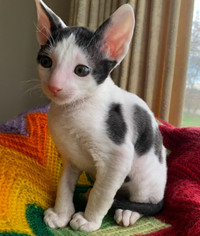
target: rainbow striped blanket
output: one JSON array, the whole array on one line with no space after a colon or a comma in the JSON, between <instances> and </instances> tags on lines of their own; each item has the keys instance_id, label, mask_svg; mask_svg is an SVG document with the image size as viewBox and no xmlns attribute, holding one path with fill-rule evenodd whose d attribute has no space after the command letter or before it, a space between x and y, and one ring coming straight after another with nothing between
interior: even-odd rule
<instances>
[{"instance_id":1,"label":"rainbow striped blanket","mask_svg":"<svg viewBox=\"0 0 200 236\"><path fill-rule=\"evenodd\" d=\"M132 227L124 228L117 225L113 219L114 212L110 210L103 222L100 230L88 234L72 230L69 226L63 229L54 230L47 227L43 221L43 213L45 209L53 206L55 201L56 191L62 165L61 157L56 148L50 136L47 124L47 114L48 106L44 106L19 115L12 120L0 125L0 236L16 235L25 236L57 236L68 235L66 236L85 235L114 236L118 235L122 236L141 235L150 235L171 228L171 226L154 217L143 217ZM84 210L86 203L84 195L88 189L92 187L92 182L89 176L84 171L77 182L74 199L76 211Z\"/></svg>"}]
</instances>

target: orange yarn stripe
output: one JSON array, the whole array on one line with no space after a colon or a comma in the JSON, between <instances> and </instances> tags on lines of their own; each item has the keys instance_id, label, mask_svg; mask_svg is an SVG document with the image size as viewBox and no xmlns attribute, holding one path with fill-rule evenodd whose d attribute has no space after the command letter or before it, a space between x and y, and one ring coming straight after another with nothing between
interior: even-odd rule
<instances>
[{"instance_id":1,"label":"orange yarn stripe","mask_svg":"<svg viewBox=\"0 0 200 236\"><path fill-rule=\"evenodd\" d=\"M9 147L21 152L37 160L41 165L45 165L46 161L45 154L45 147L47 135L47 114L41 113L32 113L26 115L27 127L27 132L29 133L29 137L20 135L18 134L10 134L0 133L0 145L7 147Z\"/></svg>"}]
</instances>

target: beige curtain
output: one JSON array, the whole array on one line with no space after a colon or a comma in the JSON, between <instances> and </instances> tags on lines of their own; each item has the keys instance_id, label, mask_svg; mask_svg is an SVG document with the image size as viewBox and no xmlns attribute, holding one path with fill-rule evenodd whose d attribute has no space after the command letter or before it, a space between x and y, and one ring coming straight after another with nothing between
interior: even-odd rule
<instances>
[{"instance_id":1,"label":"beige curtain","mask_svg":"<svg viewBox=\"0 0 200 236\"><path fill-rule=\"evenodd\" d=\"M182 118L182 114L186 77L188 58L192 19L194 0L71 0L70 20L69 25L73 25L86 26L95 29L121 5L125 3L131 4L135 12L136 22L134 37L128 54L120 66L113 71L112 76L113 80L122 88L134 93L144 99L153 111L155 116L165 120L176 126L180 126Z\"/></svg>"}]
</instances>

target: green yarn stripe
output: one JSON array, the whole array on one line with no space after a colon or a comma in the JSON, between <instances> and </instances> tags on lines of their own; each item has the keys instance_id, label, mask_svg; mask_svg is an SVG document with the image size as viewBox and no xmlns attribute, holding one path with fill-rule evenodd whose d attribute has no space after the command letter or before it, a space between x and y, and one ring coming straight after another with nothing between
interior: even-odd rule
<instances>
[{"instance_id":1,"label":"green yarn stripe","mask_svg":"<svg viewBox=\"0 0 200 236\"><path fill-rule=\"evenodd\" d=\"M109 223L108 219L112 216L109 216L105 222L105 224L110 224L110 226L105 227L105 225L102 225L101 229L97 231L90 233L85 233L78 231L74 231L69 227L62 229L57 230L51 229L51 232L56 236L105 236L126 236L139 235L143 235L151 233L170 227L170 225L168 225L160 221L153 217L144 217L139 220L133 227L129 227L125 228L126 227L121 227L110 221Z\"/></svg>"},{"instance_id":2,"label":"green yarn stripe","mask_svg":"<svg viewBox=\"0 0 200 236\"><path fill-rule=\"evenodd\" d=\"M159 230L164 229L171 226L164 223L153 217L143 217L139 220L138 220L134 226L125 228L118 226L115 222L113 218L114 212L113 210L109 211L109 212L104 219L100 230L90 233L84 233L79 231L75 231L68 227L61 229L51 229L44 224L43 219L43 209L35 204L28 204L27 207L26 214L27 220L33 232L36 236L88 236L86 235L95 236L113 236L117 235L122 236L139 235L143 235L155 232ZM6 234L0 234L0 236L4 235L7 236L18 236L16 235L24 236L29 236L24 234L16 234L8 233Z\"/></svg>"},{"instance_id":3,"label":"green yarn stripe","mask_svg":"<svg viewBox=\"0 0 200 236\"><path fill-rule=\"evenodd\" d=\"M153 217L143 217L137 221L135 225L131 227L121 227L117 225L113 218L114 216L114 210L112 209L110 210L103 220L101 228L97 231L90 233L85 233L78 231L72 230L69 226L63 229L52 229L46 226L43 220L44 211L41 207L34 204L28 204L26 211L26 217L30 227L33 233L37 236L88 236L86 235L95 236L126 236L139 235L143 235L155 232L159 230L164 229L171 226L164 223ZM83 195L89 188L86 186L77 185L75 190L74 199L74 203L76 207L76 211L84 211L86 205L86 201L84 200ZM23 236L22 234L0 234L0 236L4 235L7 236L11 235L16 236L18 235ZM25 236L29 235L24 235Z\"/></svg>"},{"instance_id":4,"label":"green yarn stripe","mask_svg":"<svg viewBox=\"0 0 200 236\"><path fill-rule=\"evenodd\" d=\"M52 232L49 229L46 225L43 220L44 210L40 207L35 204L28 204L26 210L26 217L30 227L33 233L37 236L53 236Z\"/></svg>"},{"instance_id":5,"label":"green yarn stripe","mask_svg":"<svg viewBox=\"0 0 200 236\"><path fill-rule=\"evenodd\" d=\"M56 236L86 236L91 235L83 232L77 231L72 230L70 227L67 227L63 229L56 229L58 230L54 229L50 229L53 235Z\"/></svg>"},{"instance_id":6,"label":"green yarn stripe","mask_svg":"<svg viewBox=\"0 0 200 236\"><path fill-rule=\"evenodd\" d=\"M134 226L130 227L121 227L117 225L116 224L111 227L107 227L94 232L90 233L91 236L128 236L139 235L143 235L155 232L161 229L167 228L171 226L160 221L153 217L142 217L141 219L136 222Z\"/></svg>"}]
</instances>

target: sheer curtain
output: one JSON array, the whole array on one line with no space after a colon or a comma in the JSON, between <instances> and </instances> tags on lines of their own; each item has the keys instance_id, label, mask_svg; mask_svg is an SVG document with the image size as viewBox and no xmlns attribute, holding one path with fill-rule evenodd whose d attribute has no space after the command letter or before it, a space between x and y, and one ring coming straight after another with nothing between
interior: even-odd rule
<instances>
[{"instance_id":1,"label":"sheer curtain","mask_svg":"<svg viewBox=\"0 0 200 236\"><path fill-rule=\"evenodd\" d=\"M190 40L194 0L112 0L71 0L70 13L70 20L69 25L73 25L86 26L95 29L121 5L125 3L131 4L135 12L136 22L135 31L132 43L127 56L121 64L112 72L112 77L116 84L125 89L138 95L143 98L154 112L155 116L165 120L176 126L180 126L181 122L184 97Z\"/></svg>"}]
</instances>

